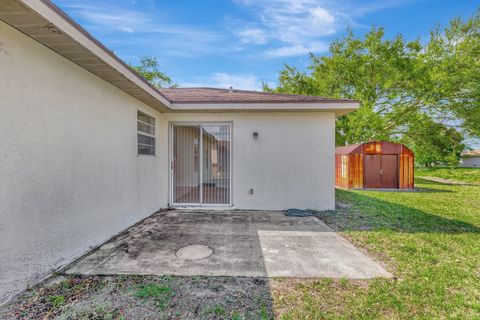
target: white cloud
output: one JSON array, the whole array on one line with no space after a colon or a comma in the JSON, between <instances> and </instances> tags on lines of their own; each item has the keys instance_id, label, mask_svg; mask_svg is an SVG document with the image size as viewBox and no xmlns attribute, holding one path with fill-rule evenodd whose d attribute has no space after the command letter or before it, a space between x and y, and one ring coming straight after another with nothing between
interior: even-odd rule
<instances>
[{"instance_id":1,"label":"white cloud","mask_svg":"<svg viewBox=\"0 0 480 320\"><path fill-rule=\"evenodd\" d=\"M322 52L329 49L324 43L328 37L346 29L348 25L355 25L354 19L371 12L402 4L410 0L379 0L368 3L350 0L232 0L249 9L256 20L243 22L246 24L253 23L257 25L255 33L262 34L263 44L276 45L278 48L270 48L265 51L266 55L272 57L281 57L302 55L309 52ZM244 43L244 34L238 34L240 40Z\"/></svg>"},{"instance_id":2,"label":"white cloud","mask_svg":"<svg viewBox=\"0 0 480 320\"><path fill-rule=\"evenodd\" d=\"M232 87L236 89L249 90L262 90L262 80L256 76L252 74L234 74L219 72L210 75L206 77L195 77L193 82L181 82L179 87L204 87L227 88Z\"/></svg>"},{"instance_id":3,"label":"white cloud","mask_svg":"<svg viewBox=\"0 0 480 320\"><path fill-rule=\"evenodd\" d=\"M315 7L310 10L308 18L310 25L314 27L319 30L316 32L320 32L323 34L328 34L336 32L335 25L337 18L333 14L324 8L320 7Z\"/></svg>"},{"instance_id":4,"label":"white cloud","mask_svg":"<svg viewBox=\"0 0 480 320\"><path fill-rule=\"evenodd\" d=\"M329 46L327 43L320 42L316 42L309 45L310 46L306 46L298 44L271 49L266 50L265 55L272 57L289 57L308 54L310 53L327 51Z\"/></svg>"},{"instance_id":5,"label":"white cloud","mask_svg":"<svg viewBox=\"0 0 480 320\"><path fill-rule=\"evenodd\" d=\"M134 35L136 43L141 43L145 46L150 46L160 47L163 52L178 56L186 56L190 57L200 53L210 53L212 47L221 47L217 44L223 43L226 37L217 31L209 30L196 27L187 27L173 23L169 23L166 19L160 19L150 12L145 11L140 11L110 3L93 4L87 3L69 2L65 2L63 7L68 9L69 13L86 21L86 28L97 34L111 34L119 31L128 34ZM126 40L123 38L110 38L110 44Z\"/></svg>"},{"instance_id":6,"label":"white cloud","mask_svg":"<svg viewBox=\"0 0 480 320\"><path fill-rule=\"evenodd\" d=\"M255 33L263 35L262 39L265 43L267 33L273 41L281 43L281 48L267 50L267 55L274 57L279 57L299 55L312 51L317 52L327 49L324 45L312 45L311 42L320 43L319 38L325 36L333 34L337 32L339 24L342 19L342 15L334 10L321 5L319 1L309 0L237 0L239 3L251 8L257 13L260 27L256 28ZM239 34L241 41L244 39L244 34Z\"/></svg>"},{"instance_id":7,"label":"white cloud","mask_svg":"<svg viewBox=\"0 0 480 320\"><path fill-rule=\"evenodd\" d=\"M132 28L128 27L121 27L120 29L125 32L129 33L133 33L134 31Z\"/></svg>"},{"instance_id":8,"label":"white cloud","mask_svg":"<svg viewBox=\"0 0 480 320\"><path fill-rule=\"evenodd\" d=\"M123 55L135 56L135 47L141 45L143 49L148 50L166 57L196 57L200 55L233 56L239 59L264 57L269 58L279 58L299 56L311 53L320 53L328 50L327 43L340 31L344 31L348 25L358 26L354 20L369 13L405 3L412 0L373 0L369 1L349 0L232 0L252 13L249 19L233 17L224 20L223 29L213 25L205 26L182 24L175 20L175 14L157 6L153 0L143 2L141 6L135 4L136 0L121 1L115 0L54 0L58 3L97 36L108 40L106 44L122 50ZM132 47L125 47L126 40L133 43ZM145 7L146 2L151 3Z\"/></svg>"},{"instance_id":9,"label":"white cloud","mask_svg":"<svg viewBox=\"0 0 480 320\"><path fill-rule=\"evenodd\" d=\"M307 41L335 33L337 30L337 23L339 19L337 14L325 8L318 6L313 6L305 5L303 6L297 6L291 11L287 10L290 6L283 8L274 7L274 8L267 7L262 18L264 25L269 29L276 38L287 43L294 44L303 44Z\"/></svg>"},{"instance_id":10,"label":"white cloud","mask_svg":"<svg viewBox=\"0 0 480 320\"><path fill-rule=\"evenodd\" d=\"M258 28L247 28L236 32L239 37L242 43L247 44L251 43L256 44L265 44L267 41L267 37L265 33L262 29Z\"/></svg>"},{"instance_id":11,"label":"white cloud","mask_svg":"<svg viewBox=\"0 0 480 320\"><path fill-rule=\"evenodd\" d=\"M69 12L73 13L76 16L84 19L90 23L93 27L107 27L111 30L118 30L130 33L140 30L143 25L147 23L147 18L143 13L131 11L120 7L108 5L92 5L84 3L65 3L64 7L69 9Z\"/></svg>"}]
</instances>

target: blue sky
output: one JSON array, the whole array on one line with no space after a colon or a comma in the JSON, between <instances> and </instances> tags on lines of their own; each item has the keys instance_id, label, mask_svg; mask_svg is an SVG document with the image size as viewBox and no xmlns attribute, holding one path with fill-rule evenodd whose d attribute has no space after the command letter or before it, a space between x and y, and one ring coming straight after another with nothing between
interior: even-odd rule
<instances>
[{"instance_id":1,"label":"blue sky","mask_svg":"<svg viewBox=\"0 0 480 320\"><path fill-rule=\"evenodd\" d=\"M329 42L343 35L348 27L361 36L373 25L385 27L388 38L401 33L409 40L419 38L426 41L430 32L436 25L445 26L452 17L470 17L480 5L480 1L427 0L194 0L161 1L157 0L54 0L54 2L126 62L136 63L141 56L155 56L159 60L162 70L169 74L180 86L197 86L234 87L240 89L260 89L262 81L275 85L279 72L285 63L303 69L309 64L309 51L318 54L327 54Z\"/></svg>"}]
</instances>

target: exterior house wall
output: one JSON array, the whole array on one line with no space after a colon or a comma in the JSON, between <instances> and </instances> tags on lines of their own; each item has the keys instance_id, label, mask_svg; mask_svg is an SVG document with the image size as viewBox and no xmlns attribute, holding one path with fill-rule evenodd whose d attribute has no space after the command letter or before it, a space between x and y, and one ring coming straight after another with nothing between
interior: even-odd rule
<instances>
[{"instance_id":1,"label":"exterior house wall","mask_svg":"<svg viewBox=\"0 0 480 320\"><path fill-rule=\"evenodd\" d=\"M25 288L27 284L38 281L53 269L65 264L129 226L165 206L159 195L162 191L161 164L155 156L137 156L136 118L138 109L159 119L159 113L92 74L56 54L49 49L0 21L0 231L0 301Z\"/></svg>"},{"instance_id":2,"label":"exterior house wall","mask_svg":"<svg viewBox=\"0 0 480 320\"><path fill-rule=\"evenodd\" d=\"M233 126L232 136L233 142L232 158L233 170L233 208L240 209L280 210L293 207L300 208L334 209L334 135L335 113L306 113L298 112L280 113L258 112L256 113L163 113L158 137L162 142L161 150L168 150L169 128L171 123L180 122L231 122ZM168 154L158 154L162 162L162 182L168 179L170 167ZM170 203L168 185L164 185L162 194L162 202ZM253 132L259 132L258 140L253 140ZM254 189L254 195L249 194L250 187Z\"/></svg>"},{"instance_id":3,"label":"exterior house wall","mask_svg":"<svg viewBox=\"0 0 480 320\"><path fill-rule=\"evenodd\" d=\"M461 167L474 168L480 168L480 156L474 157L476 156L471 156L473 157L464 157L461 159L461 163L460 165Z\"/></svg>"}]
</instances>

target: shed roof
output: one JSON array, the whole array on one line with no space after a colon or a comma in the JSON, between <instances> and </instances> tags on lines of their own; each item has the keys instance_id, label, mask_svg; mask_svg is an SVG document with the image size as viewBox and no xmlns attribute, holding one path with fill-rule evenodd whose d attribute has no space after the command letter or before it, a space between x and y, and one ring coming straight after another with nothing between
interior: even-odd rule
<instances>
[{"instance_id":1,"label":"shed roof","mask_svg":"<svg viewBox=\"0 0 480 320\"><path fill-rule=\"evenodd\" d=\"M480 157L480 150L467 150L469 151L465 151L462 153L462 157Z\"/></svg>"},{"instance_id":2,"label":"shed roof","mask_svg":"<svg viewBox=\"0 0 480 320\"><path fill-rule=\"evenodd\" d=\"M363 143L344 146L338 147L334 150L336 155L342 155L354 153L383 154L394 154L409 153L414 154L411 150L403 144L389 141L384 141L380 140L378 141L371 141Z\"/></svg>"},{"instance_id":3,"label":"shed roof","mask_svg":"<svg viewBox=\"0 0 480 320\"><path fill-rule=\"evenodd\" d=\"M337 147L336 146L335 153L337 155L349 154L351 153L356 150L356 149L362 145L363 144L354 144L345 146Z\"/></svg>"}]
</instances>

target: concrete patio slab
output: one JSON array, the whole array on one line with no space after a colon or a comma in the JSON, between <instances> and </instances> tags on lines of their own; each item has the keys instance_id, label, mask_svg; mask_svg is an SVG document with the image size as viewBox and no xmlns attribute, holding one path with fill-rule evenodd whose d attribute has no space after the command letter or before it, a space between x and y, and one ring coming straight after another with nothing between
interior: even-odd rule
<instances>
[{"instance_id":1,"label":"concrete patio slab","mask_svg":"<svg viewBox=\"0 0 480 320\"><path fill-rule=\"evenodd\" d=\"M378 277L391 277L391 274L315 217L288 217L279 212L243 211L220 212L190 211L180 211L176 210L156 214L124 232L74 263L66 272L72 274L129 274L176 275L191 276L196 275L217 276L272 277L290 277L309 278L322 277L364 279ZM195 253L196 248L201 251ZM205 248L211 248L212 252Z\"/></svg>"}]
</instances>

